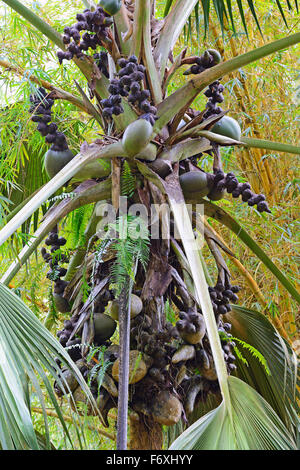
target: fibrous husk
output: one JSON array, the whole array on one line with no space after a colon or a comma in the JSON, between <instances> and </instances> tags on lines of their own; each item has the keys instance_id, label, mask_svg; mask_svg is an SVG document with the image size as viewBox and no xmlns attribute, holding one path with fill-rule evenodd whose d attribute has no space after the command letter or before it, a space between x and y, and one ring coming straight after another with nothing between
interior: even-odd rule
<instances>
[{"instance_id":1,"label":"fibrous husk","mask_svg":"<svg viewBox=\"0 0 300 470\"><path fill-rule=\"evenodd\" d=\"M71 370L67 368L63 368L59 374L62 382L62 386L61 387L57 381L55 381L54 386L55 393L59 396L61 396L66 395L75 391L75 390L78 386L78 382L74 374Z\"/></svg>"},{"instance_id":2,"label":"fibrous husk","mask_svg":"<svg viewBox=\"0 0 300 470\"><path fill-rule=\"evenodd\" d=\"M61 313L67 313L71 311L71 306L67 299L64 298L61 294L53 293L53 298L56 310Z\"/></svg>"},{"instance_id":3,"label":"fibrous husk","mask_svg":"<svg viewBox=\"0 0 300 470\"><path fill-rule=\"evenodd\" d=\"M175 364L176 364L182 361L187 361L193 359L195 356L195 350L194 346L190 345L184 345L180 347L173 356L172 359L172 363Z\"/></svg>"},{"instance_id":4,"label":"fibrous husk","mask_svg":"<svg viewBox=\"0 0 300 470\"><path fill-rule=\"evenodd\" d=\"M137 295L133 294L131 295L130 312L130 316L131 318L135 318L138 314L140 314L143 308L143 303L141 299ZM118 321L119 319L119 305L118 301L114 300L110 303L109 309L110 315L114 320Z\"/></svg>"},{"instance_id":5,"label":"fibrous husk","mask_svg":"<svg viewBox=\"0 0 300 470\"><path fill-rule=\"evenodd\" d=\"M214 381L218 379L218 378L214 363L213 358L203 350L201 350L202 356L202 358L200 366L198 367L200 374L208 380L210 381Z\"/></svg>"},{"instance_id":6,"label":"fibrous husk","mask_svg":"<svg viewBox=\"0 0 300 470\"><path fill-rule=\"evenodd\" d=\"M152 403L150 407L151 414L154 420L159 423L163 425L170 426L176 424L180 419L183 411L181 401L173 395L167 391L161 391L155 398Z\"/></svg>"},{"instance_id":7,"label":"fibrous husk","mask_svg":"<svg viewBox=\"0 0 300 470\"><path fill-rule=\"evenodd\" d=\"M140 351L136 350L132 350L129 354L129 383L131 384L136 383L143 379L147 373L149 367L146 363L144 356ZM119 382L119 364L120 362L118 358L114 364L112 368L112 375L115 381Z\"/></svg>"},{"instance_id":8,"label":"fibrous husk","mask_svg":"<svg viewBox=\"0 0 300 470\"><path fill-rule=\"evenodd\" d=\"M118 390L112 378L106 373L103 378L101 383L101 387L105 388L108 393L114 397L117 397L118 395Z\"/></svg>"}]
</instances>

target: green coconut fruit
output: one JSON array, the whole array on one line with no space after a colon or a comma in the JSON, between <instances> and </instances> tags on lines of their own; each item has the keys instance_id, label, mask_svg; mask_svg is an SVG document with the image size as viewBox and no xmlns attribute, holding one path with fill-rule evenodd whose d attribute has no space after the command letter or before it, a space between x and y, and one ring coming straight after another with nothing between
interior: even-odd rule
<instances>
[{"instance_id":1,"label":"green coconut fruit","mask_svg":"<svg viewBox=\"0 0 300 470\"><path fill-rule=\"evenodd\" d=\"M109 316L101 313L96 312L93 314L94 328L94 338L95 342L100 343L102 343L109 339L114 333L117 325L115 321Z\"/></svg>"},{"instance_id":2,"label":"green coconut fruit","mask_svg":"<svg viewBox=\"0 0 300 470\"><path fill-rule=\"evenodd\" d=\"M129 384L133 384L138 382L144 378L147 373L149 366L144 360L143 355L140 351L136 350L132 350L129 354ZM114 363L112 369L112 376L116 382L119 382L119 368L120 362L118 358Z\"/></svg>"},{"instance_id":3,"label":"green coconut fruit","mask_svg":"<svg viewBox=\"0 0 300 470\"><path fill-rule=\"evenodd\" d=\"M177 398L169 392L165 390L160 392L155 398L155 399L150 407L151 414L154 420L159 423L166 426L171 426L179 422L183 410L182 405L178 398Z\"/></svg>"},{"instance_id":4,"label":"green coconut fruit","mask_svg":"<svg viewBox=\"0 0 300 470\"><path fill-rule=\"evenodd\" d=\"M72 179L72 182L83 181L90 179L102 178L108 176L111 172L111 161L107 159L100 159L95 161L89 162L80 170L76 174Z\"/></svg>"},{"instance_id":5,"label":"green coconut fruit","mask_svg":"<svg viewBox=\"0 0 300 470\"><path fill-rule=\"evenodd\" d=\"M58 312L63 313L67 313L71 311L71 306L70 304L61 294L53 293L53 298L55 307Z\"/></svg>"},{"instance_id":6,"label":"green coconut fruit","mask_svg":"<svg viewBox=\"0 0 300 470\"><path fill-rule=\"evenodd\" d=\"M150 168L154 171L162 178L164 178L170 174L172 170L172 167L170 162L162 159L157 158L154 162L150 164Z\"/></svg>"},{"instance_id":7,"label":"green coconut fruit","mask_svg":"<svg viewBox=\"0 0 300 470\"><path fill-rule=\"evenodd\" d=\"M131 318L135 318L138 314L140 314L143 308L143 302L137 295L133 294L131 295L130 316ZM110 315L113 319L118 321L119 319L119 303L115 300L111 302L111 303L109 311L110 311Z\"/></svg>"},{"instance_id":8,"label":"green coconut fruit","mask_svg":"<svg viewBox=\"0 0 300 470\"><path fill-rule=\"evenodd\" d=\"M128 156L132 157L140 154L150 141L153 130L152 126L149 122L144 119L138 119L127 126L127 127L123 135L122 142L123 147Z\"/></svg>"},{"instance_id":9,"label":"green coconut fruit","mask_svg":"<svg viewBox=\"0 0 300 470\"><path fill-rule=\"evenodd\" d=\"M58 151L50 149L46 152L44 162L46 171L49 177L52 178L65 166L74 158L74 156L70 149L69 149L62 151Z\"/></svg>"},{"instance_id":10,"label":"green coconut fruit","mask_svg":"<svg viewBox=\"0 0 300 470\"><path fill-rule=\"evenodd\" d=\"M74 374L71 370L67 368L63 368L61 372L59 374L62 384L61 385L56 381L54 384L54 389L57 395L60 397L66 394L66 395L75 391L75 390L78 386L78 382Z\"/></svg>"},{"instance_id":11,"label":"green coconut fruit","mask_svg":"<svg viewBox=\"0 0 300 470\"><path fill-rule=\"evenodd\" d=\"M241 136L241 129L239 124L234 118L225 115L212 127L211 132L228 137L235 140L239 141Z\"/></svg>"},{"instance_id":12,"label":"green coconut fruit","mask_svg":"<svg viewBox=\"0 0 300 470\"><path fill-rule=\"evenodd\" d=\"M120 0L100 0L100 1L98 4L104 11L110 15L115 15L120 10L122 5L122 1Z\"/></svg>"},{"instance_id":13,"label":"green coconut fruit","mask_svg":"<svg viewBox=\"0 0 300 470\"><path fill-rule=\"evenodd\" d=\"M213 57L215 65L216 64L217 64L221 62L222 58L222 57L219 51L218 51L214 49L207 49L207 50L212 57Z\"/></svg>"},{"instance_id":14,"label":"green coconut fruit","mask_svg":"<svg viewBox=\"0 0 300 470\"><path fill-rule=\"evenodd\" d=\"M151 161L151 162L155 160L157 155L157 148L155 144L151 143L149 143L140 153L135 156L138 159L144 160Z\"/></svg>"},{"instance_id":15,"label":"green coconut fruit","mask_svg":"<svg viewBox=\"0 0 300 470\"><path fill-rule=\"evenodd\" d=\"M217 201L223 199L225 195L226 191L225 189L221 190L222 191L214 189L207 195L208 199L209 199L213 201Z\"/></svg>"},{"instance_id":16,"label":"green coconut fruit","mask_svg":"<svg viewBox=\"0 0 300 470\"><path fill-rule=\"evenodd\" d=\"M213 175L208 174L202 171L191 171L182 174L179 178L180 184L184 195L189 195L194 192L193 196L198 195L196 196L200 198L205 196L211 191L213 182Z\"/></svg>"}]
</instances>

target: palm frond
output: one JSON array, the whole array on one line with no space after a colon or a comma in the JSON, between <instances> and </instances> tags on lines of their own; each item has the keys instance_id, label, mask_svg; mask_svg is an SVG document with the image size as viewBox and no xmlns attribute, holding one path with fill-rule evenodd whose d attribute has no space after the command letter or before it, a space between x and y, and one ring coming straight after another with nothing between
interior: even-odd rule
<instances>
[{"instance_id":1,"label":"palm frond","mask_svg":"<svg viewBox=\"0 0 300 470\"><path fill-rule=\"evenodd\" d=\"M262 353L268 365L270 373L266 374L264 366L250 353L246 350L243 350L243 354L247 360L248 366L238 360L238 376L258 391L262 397L266 400L289 429L297 436L298 420L295 416L300 413L296 398L296 389L299 384L299 372L297 366L297 359L289 344L282 338L268 319L262 314L256 311L237 306L233 306L233 311L226 316L232 325L232 334L240 339L250 344Z\"/></svg>"},{"instance_id":2,"label":"palm frond","mask_svg":"<svg viewBox=\"0 0 300 470\"><path fill-rule=\"evenodd\" d=\"M202 417L179 436L170 446L170 450L290 450L296 450L296 445L292 437L276 414L267 402L252 388L246 383L235 377L229 377L228 382L231 401L232 406L230 415L224 401L215 409Z\"/></svg>"},{"instance_id":3,"label":"palm frond","mask_svg":"<svg viewBox=\"0 0 300 470\"><path fill-rule=\"evenodd\" d=\"M203 11L205 36L209 30L209 23L212 6L213 5L216 12L219 23L221 27L222 34L224 34L224 19L229 17L234 35L236 32L233 7L232 0L213 0L211 4L210 0L201 0L202 7ZM258 7L253 0L247 0L247 5L261 35L263 35L259 19L257 15ZM242 0L236 0L236 2L245 33L248 38L248 27L245 15L245 9L246 5L243 4ZM276 0L276 4L286 26L288 28L287 20L280 0ZM298 13L298 1L295 2L295 6L294 8L288 0L287 5L290 12L295 8Z\"/></svg>"},{"instance_id":4,"label":"palm frond","mask_svg":"<svg viewBox=\"0 0 300 470\"><path fill-rule=\"evenodd\" d=\"M63 390L68 390L68 386L59 373L60 369L54 358L56 357L72 371L91 404L96 407L95 401L80 372L60 343L55 339L17 295L0 283L0 333L1 341L0 350L1 354L0 371L0 443L3 449L38 449L39 445L32 420L30 405L30 386L32 385L44 411L44 417L45 433L48 444L50 445L49 432L46 415L45 392L58 415L66 436L72 445L70 434L63 418L62 412L54 394L49 378L50 377L57 381ZM84 439L82 431L78 431L80 440Z\"/></svg>"}]
</instances>

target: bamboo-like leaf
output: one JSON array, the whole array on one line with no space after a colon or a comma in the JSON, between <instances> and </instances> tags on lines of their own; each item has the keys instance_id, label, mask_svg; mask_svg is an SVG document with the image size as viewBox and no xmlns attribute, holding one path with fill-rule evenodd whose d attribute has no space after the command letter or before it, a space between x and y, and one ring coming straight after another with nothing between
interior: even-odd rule
<instances>
[{"instance_id":1,"label":"bamboo-like leaf","mask_svg":"<svg viewBox=\"0 0 300 470\"><path fill-rule=\"evenodd\" d=\"M287 28L288 28L288 24L286 20L286 18L283 11L281 4L279 0L276 0L276 2L282 17L284 21ZM291 6L289 2L288 3L289 10L291 7Z\"/></svg>"},{"instance_id":2,"label":"bamboo-like leaf","mask_svg":"<svg viewBox=\"0 0 300 470\"><path fill-rule=\"evenodd\" d=\"M192 425L172 443L170 450L297 450L295 442L290 434L269 404L252 388L246 383L235 377L229 377L228 381L230 396L232 407L232 416L229 415L228 410L224 401L214 410L205 415Z\"/></svg>"},{"instance_id":3,"label":"bamboo-like leaf","mask_svg":"<svg viewBox=\"0 0 300 470\"><path fill-rule=\"evenodd\" d=\"M37 15L17 0L2 0L28 21L51 41L61 49L66 50L61 35ZM118 129L122 129L126 128L128 124L136 119L136 114L132 108L125 102L124 108L126 112L114 117L115 124ZM86 57L82 57L78 60L75 56L73 60L89 82L94 75L93 63ZM103 74L101 77L95 80L95 89L99 96L103 99L108 97L108 89L109 82Z\"/></svg>"},{"instance_id":4,"label":"bamboo-like leaf","mask_svg":"<svg viewBox=\"0 0 300 470\"><path fill-rule=\"evenodd\" d=\"M237 2L240 14L244 28L245 31L248 38L248 31L247 24L245 18L243 7L242 1L241 0L237 0Z\"/></svg>"},{"instance_id":5,"label":"bamboo-like leaf","mask_svg":"<svg viewBox=\"0 0 300 470\"><path fill-rule=\"evenodd\" d=\"M210 202L203 199L202 202L204 203L206 215L212 217L226 226L237 235L237 236L262 262L272 273L287 290L294 299L300 304L300 295L297 290L285 275L272 261L268 255L264 251L252 238L246 230L232 217L223 209ZM194 201L188 200L186 202L192 202Z\"/></svg>"},{"instance_id":6,"label":"bamboo-like leaf","mask_svg":"<svg viewBox=\"0 0 300 470\"><path fill-rule=\"evenodd\" d=\"M57 413L67 437L72 442L60 409L45 371L65 389L67 388L59 376L59 368L54 359L56 356L71 369L91 404L96 407L95 402L80 372L67 353L59 343L39 321L36 317L17 295L0 283L0 410L0 443L3 449L38 449L39 447L35 433L30 412L30 405L28 385L31 382L44 410L44 416L46 420L46 408L40 382L44 384L50 401ZM47 423L45 420L45 428L48 442L50 442ZM78 437L82 440L80 430Z\"/></svg>"},{"instance_id":7,"label":"bamboo-like leaf","mask_svg":"<svg viewBox=\"0 0 300 470\"><path fill-rule=\"evenodd\" d=\"M288 144L280 143L262 139L258 139L246 137L242 137L241 142L247 147L259 148L277 151L280 152L290 153L300 155L300 147Z\"/></svg>"},{"instance_id":8,"label":"bamboo-like leaf","mask_svg":"<svg viewBox=\"0 0 300 470\"><path fill-rule=\"evenodd\" d=\"M204 26L205 34L205 38L209 29L209 22L210 4L210 0L201 0L203 11Z\"/></svg>"},{"instance_id":9,"label":"bamboo-like leaf","mask_svg":"<svg viewBox=\"0 0 300 470\"><path fill-rule=\"evenodd\" d=\"M154 131L156 134L179 112L195 99L195 97L211 83L221 77L238 69L258 60L275 52L292 46L300 41L300 32L272 42L248 52L221 63L203 72L191 80L185 85L164 100L158 107L158 113L159 119L155 122Z\"/></svg>"},{"instance_id":10,"label":"bamboo-like leaf","mask_svg":"<svg viewBox=\"0 0 300 470\"><path fill-rule=\"evenodd\" d=\"M227 16L226 7L225 9L225 4L223 1L219 2L219 0L213 0L214 7L216 11L217 15L221 28L221 30L224 37L224 20Z\"/></svg>"},{"instance_id":11,"label":"bamboo-like leaf","mask_svg":"<svg viewBox=\"0 0 300 470\"><path fill-rule=\"evenodd\" d=\"M23 4L17 0L1 0L17 12L28 21L48 38L61 49L65 50L65 46L62 39L61 35L53 28L47 23L29 9Z\"/></svg>"},{"instance_id":12,"label":"bamboo-like leaf","mask_svg":"<svg viewBox=\"0 0 300 470\"><path fill-rule=\"evenodd\" d=\"M256 13L255 8L253 2L253 0L247 0L249 6L252 14L254 18L261 35L263 36L258 19Z\"/></svg>"},{"instance_id":13,"label":"bamboo-like leaf","mask_svg":"<svg viewBox=\"0 0 300 470\"><path fill-rule=\"evenodd\" d=\"M56 206L51 208L44 220L34 234L32 238L21 251L18 255L16 260L10 265L3 276L0 281L4 284L8 285L21 268L38 247L42 241L52 228L69 213L75 209L84 205L108 198L111 192L111 180L108 179L97 184L96 182L90 180L81 185L74 191L75 196L71 198L67 198L62 201Z\"/></svg>"}]
</instances>

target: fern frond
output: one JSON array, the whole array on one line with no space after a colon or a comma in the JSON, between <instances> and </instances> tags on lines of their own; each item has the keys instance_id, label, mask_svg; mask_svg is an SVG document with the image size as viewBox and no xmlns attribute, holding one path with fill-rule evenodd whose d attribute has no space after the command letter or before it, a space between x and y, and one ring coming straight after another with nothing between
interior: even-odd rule
<instances>
[{"instance_id":1,"label":"fern frond","mask_svg":"<svg viewBox=\"0 0 300 470\"><path fill-rule=\"evenodd\" d=\"M271 374L265 358L256 348L249 344L235 337L231 337L230 339L237 342L244 348L250 352L261 364L264 368L267 374L269 375ZM240 352L237 347L235 345L234 350L235 352L239 351Z\"/></svg>"},{"instance_id":2,"label":"fern frond","mask_svg":"<svg viewBox=\"0 0 300 470\"><path fill-rule=\"evenodd\" d=\"M121 177L121 190L122 196L132 197L135 191L136 184L136 180L134 176L131 171L130 167L127 161L125 161L123 165Z\"/></svg>"},{"instance_id":3,"label":"fern frond","mask_svg":"<svg viewBox=\"0 0 300 470\"><path fill-rule=\"evenodd\" d=\"M111 226L119 236L113 243L113 247L116 252L116 259L111 269L111 281L114 287L116 297L118 297L124 288L128 288L128 279L134 280L135 273L137 264L140 263L145 270L149 257L149 233L144 221L140 217L128 216L120 216L116 223L111 225ZM137 227L141 227L139 231L137 229ZM136 236L138 232L140 236Z\"/></svg>"}]
</instances>

